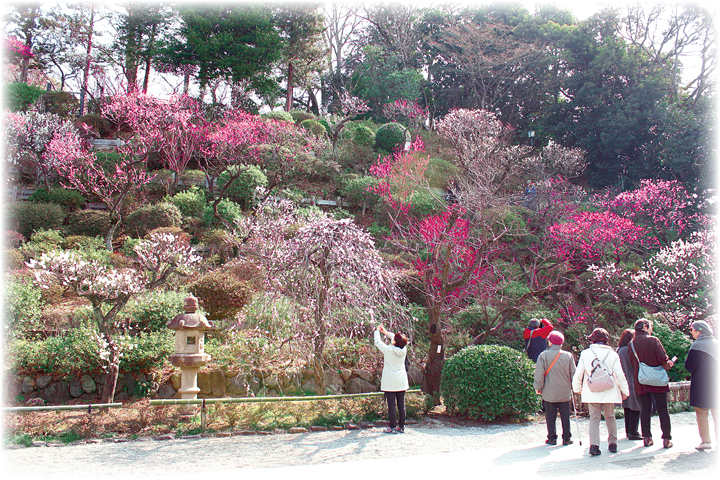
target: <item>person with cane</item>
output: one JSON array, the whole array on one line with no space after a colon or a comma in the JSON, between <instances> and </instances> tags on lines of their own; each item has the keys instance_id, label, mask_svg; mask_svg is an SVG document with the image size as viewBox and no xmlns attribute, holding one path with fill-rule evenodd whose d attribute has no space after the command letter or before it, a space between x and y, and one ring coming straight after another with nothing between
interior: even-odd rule
<instances>
[{"instance_id":1,"label":"person with cane","mask_svg":"<svg viewBox=\"0 0 720 480\"><path fill-rule=\"evenodd\" d=\"M558 412L560 414L562 429L562 445L569 445L573 443L570 422L570 402L573 401L571 387L572 379L576 369L575 363L571 353L561 349L565 337L560 331L552 331L548 337L550 347L538 355L534 376L533 386L538 394L542 395L545 411L548 435L545 443L552 446L557 444L556 420Z\"/></svg>"}]
</instances>

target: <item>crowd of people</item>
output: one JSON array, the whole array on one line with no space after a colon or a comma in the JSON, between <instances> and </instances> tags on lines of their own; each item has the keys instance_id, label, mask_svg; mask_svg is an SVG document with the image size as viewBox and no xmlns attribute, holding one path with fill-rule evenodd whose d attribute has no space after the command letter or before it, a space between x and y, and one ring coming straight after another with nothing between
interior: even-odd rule
<instances>
[{"instance_id":1,"label":"crowd of people","mask_svg":"<svg viewBox=\"0 0 720 480\"><path fill-rule=\"evenodd\" d=\"M608 452L617 452L618 433L614 405L622 404L626 437L630 440L641 441L646 448L654 444L651 423L652 414L656 412L659 418L663 448L672 448L671 422L668 407L669 380L667 372L678 359L669 358L660 340L652 334L652 322L644 317L636 321L633 328L622 331L617 351L610 346L610 336L604 328L596 328L587 338L588 348L582 350L576 366L572 353L561 350L565 338L546 320L531 319L524 333L525 350L529 358L535 362L534 388L542 397L548 432L546 444L557 445L556 419L559 412L561 420L563 445L573 444L570 417L570 405L575 406L573 393L580 395L580 401L586 404L590 416L589 429L590 444L589 453L593 457L601 454L600 423L604 415L608 436ZM691 334L694 339L685 361L685 367L690 374L690 406L695 409L701 443L695 449L706 450L713 448L708 417L712 415L716 439L718 438L718 418L715 383L717 368L717 344L710 326L706 321L694 321L691 327ZM538 338L545 338L546 349L537 355Z\"/></svg>"},{"instance_id":2,"label":"crowd of people","mask_svg":"<svg viewBox=\"0 0 720 480\"><path fill-rule=\"evenodd\" d=\"M556 419L560 415L563 445L572 444L571 407L576 411L574 394L579 394L581 402L587 404L589 415L590 456L601 455L600 423L604 415L608 437L608 452L617 453L618 432L615 411L615 405L622 405L626 438L635 441L642 440L645 448L654 444L651 423L652 414L656 412L659 418L663 448L672 448L671 422L668 408L669 378L667 372L678 359L669 358L660 340L652 334L653 323L646 318L637 319L633 328L622 331L617 350L611 348L609 332L602 328L595 328L587 338L588 347L581 351L577 364L571 352L562 349L565 336L547 320L532 318L523 333L526 354L536 364L533 386L542 399L547 426L547 445L557 445ZM684 364L691 376L689 404L695 409L701 443L695 449L706 450L713 448L708 418L712 415L716 439L718 438L718 415L715 384L717 369L717 344L710 326L706 321L694 321L691 327L691 334L694 339ZM400 333L391 333L379 324L374 331L374 343L384 356L381 387L388 405L389 425L385 433L403 433L406 419L405 392L409 388L407 373L407 337ZM391 343L385 343L380 335L387 336Z\"/></svg>"}]
</instances>

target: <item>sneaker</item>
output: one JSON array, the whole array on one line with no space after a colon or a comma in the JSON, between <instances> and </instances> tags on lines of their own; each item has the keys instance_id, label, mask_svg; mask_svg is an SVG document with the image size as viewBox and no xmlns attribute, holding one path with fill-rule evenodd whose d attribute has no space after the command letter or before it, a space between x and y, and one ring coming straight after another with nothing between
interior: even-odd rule
<instances>
[{"instance_id":1,"label":"sneaker","mask_svg":"<svg viewBox=\"0 0 720 480\"><path fill-rule=\"evenodd\" d=\"M663 439L663 448L667 449L672 447L673 445L673 443L668 439Z\"/></svg>"},{"instance_id":2,"label":"sneaker","mask_svg":"<svg viewBox=\"0 0 720 480\"><path fill-rule=\"evenodd\" d=\"M396 429L394 428L387 428L383 430L383 433L393 434L396 433Z\"/></svg>"},{"instance_id":3,"label":"sneaker","mask_svg":"<svg viewBox=\"0 0 720 480\"><path fill-rule=\"evenodd\" d=\"M550 445L557 445L557 440L555 439L547 439L545 442L545 444Z\"/></svg>"},{"instance_id":4,"label":"sneaker","mask_svg":"<svg viewBox=\"0 0 720 480\"><path fill-rule=\"evenodd\" d=\"M395 433L401 434L405 432L404 427L398 427L395 429Z\"/></svg>"},{"instance_id":5,"label":"sneaker","mask_svg":"<svg viewBox=\"0 0 720 480\"><path fill-rule=\"evenodd\" d=\"M592 456L596 456L601 454L601 452L598 445L591 445L589 450L589 454Z\"/></svg>"},{"instance_id":6,"label":"sneaker","mask_svg":"<svg viewBox=\"0 0 720 480\"><path fill-rule=\"evenodd\" d=\"M573 444L573 440L571 439L564 439L563 441L563 445L569 445Z\"/></svg>"},{"instance_id":7,"label":"sneaker","mask_svg":"<svg viewBox=\"0 0 720 480\"><path fill-rule=\"evenodd\" d=\"M643 439L644 447L648 447L653 445L654 443L651 437L644 437Z\"/></svg>"},{"instance_id":8,"label":"sneaker","mask_svg":"<svg viewBox=\"0 0 720 480\"><path fill-rule=\"evenodd\" d=\"M617 453L617 444L613 443L610 443L608 447L609 452L613 453Z\"/></svg>"},{"instance_id":9,"label":"sneaker","mask_svg":"<svg viewBox=\"0 0 720 480\"><path fill-rule=\"evenodd\" d=\"M709 450L712 448L712 444L708 442L704 442L699 445L695 447L695 449L700 451Z\"/></svg>"}]
</instances>

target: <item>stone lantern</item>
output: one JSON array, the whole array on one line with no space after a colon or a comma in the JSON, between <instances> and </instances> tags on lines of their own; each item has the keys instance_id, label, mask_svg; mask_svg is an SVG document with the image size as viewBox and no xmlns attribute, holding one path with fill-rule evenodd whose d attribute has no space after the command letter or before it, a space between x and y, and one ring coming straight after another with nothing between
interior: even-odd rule
<instances>
[{"instance_id":1,"label":"stone lantern","mask_svg":"<svg viewBox=\"0 0 720 480\"><path fill-rule=\"evenodd\" d=\"M200 368L208 363L212 357L204 352L204 341L205 331L214 328L203 314L196 313L198 309L198 299L191 294L184 300L184 307L185 313L176 316L167 323L168 327L175 330L175 353L169 357L169 361L181 370L181 386L178 392L181 399L196 399L200 390L197 386L197 375ZM185 410L193 410L192 407Z\"/></svg>"}]
</instances>

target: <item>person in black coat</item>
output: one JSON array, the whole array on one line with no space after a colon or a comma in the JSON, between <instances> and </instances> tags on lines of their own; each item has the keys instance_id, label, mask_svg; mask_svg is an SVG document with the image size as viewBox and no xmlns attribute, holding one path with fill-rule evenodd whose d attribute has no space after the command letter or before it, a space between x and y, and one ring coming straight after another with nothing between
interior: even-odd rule
<instances>
[{"instance_id":1,"label":"person in black coat","mask_svg":"<svg viewBox=\"0 0 720 480\"><path fill-rule=\"evenodd\" d=\"M716 393L717 351L717 342L714 338L712 328L704 321L694 321L691 327L691 335L695 339L688 353L685 363L685 368L691 375L690 398L690 406L695 408L699 432L701 439L701 444L695 448L699 450L707 450L712 448L709 425L709 413L712 413L716 436L718 440L718 415Z\"/></svg>"}]
</instances>

